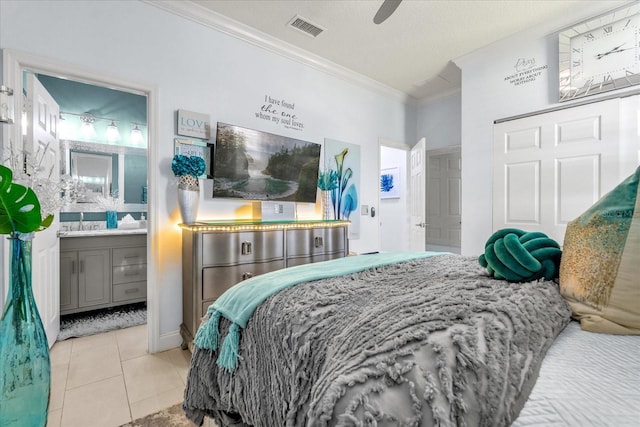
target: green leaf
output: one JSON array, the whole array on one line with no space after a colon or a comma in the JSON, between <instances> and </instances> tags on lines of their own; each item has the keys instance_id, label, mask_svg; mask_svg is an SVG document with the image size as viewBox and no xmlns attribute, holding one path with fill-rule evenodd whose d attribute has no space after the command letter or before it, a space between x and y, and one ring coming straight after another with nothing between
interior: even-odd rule
<instances>
[{"instance_id":1,"label":"green leaf","mask_svg":"<svg viewBox=\"0 0 640 427\"><path fill-rule=\"evenodd\" d=\"M47 218L43 221L41 215L40 204L36 195L32 189L26 187L12 182L13 175L11 169L4 166L0 165L0 234L9 234L18 232L23 233L28 233L48 227L51 223L52 219Z\"/></svg>"}]
</instances>

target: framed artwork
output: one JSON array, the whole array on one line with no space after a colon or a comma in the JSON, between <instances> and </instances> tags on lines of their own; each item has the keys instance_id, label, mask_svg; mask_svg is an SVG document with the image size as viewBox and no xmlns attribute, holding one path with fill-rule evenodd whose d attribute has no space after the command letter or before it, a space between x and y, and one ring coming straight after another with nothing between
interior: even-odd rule
<instances>
[{"instance_id":1,"label":"framed artwork","mask_svg":"<svg viewBox=\"0 0 640 427\"><path fill-rule=\"evenodd\" d=\"M359 239L360 217L358 208L360 193L360 146L340 141L325 138L324 149L324 166L326 171L333 172L336 178L336 185L334 190L331 190L331 200L334 219L347 220L351 222L349 229L349 239Z\"/></svg>"},{"instance_id":2,"label":"framed artwork","mask_svg":"<svg viewBox=\"0 0 640 427\"><path fill-rule=\"evenodd\" d=\"M212 162L212 155L213 145L203 141L179 138L174 138L174 154L178 154L188 156L198 156L203 158L206 166L205 173L198 178L207 179L213 179Z\"/></svg>"},{"instance_id":3,"label":"framed artwork","mask_svg":"<svg viewBox=\"0 0 640 427\"><path fill-rule=\"evenodd\" d=\"M398 167L391 168L381 169L380 180L380 198L383 199L400 198L400 176Z\"/></svg>"},{"instance_id":4,"label":"framed artwork","mask_svg":"<svg viewBox=\"0 0 640 427\"><path fill-rule=\"evenodd\" d=\"M198 113L184 110L177 110L177 124L176 133L181 136L191 137L201 139L209 139L211 135L210 130L210 116L207 114Z\"/></svg>"}]
</instances>

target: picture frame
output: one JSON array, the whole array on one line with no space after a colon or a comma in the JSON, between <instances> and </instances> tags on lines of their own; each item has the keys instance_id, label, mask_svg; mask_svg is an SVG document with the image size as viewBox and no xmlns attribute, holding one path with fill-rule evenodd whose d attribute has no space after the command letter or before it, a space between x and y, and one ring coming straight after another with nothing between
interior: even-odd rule
<instances>
[{"instance_id":1,"label":"picture frame","mask_svg":"<svg viewBox=\"0 0 640 427\"><path fill-rule=\"evenodd\" d=\"M380 176L380 199L389 199L400 198L400 175L398 166L397 167L389 168L381 169Z\"/></svg>"},{"instance_id":2,"label":"picture frame","mask_svg":"<svg viewBox=\"0 0 640 427\"><path fill-rule=\"evenodd\" d=\"M193 112L185 110L177 110L176 133L177 135L207 140L211 137L210 115L201 113Z\"/></svg>"},{"instance_id":3,"label":"picture frame","mask_svg":"<svg viewBox=\"0 0 640 427\"><path fill-rule=\"evenodd\" d=\"M197 178L208 179L213 179L212 157L213 144L203 141L180 138L174 138L174 154L189 156L200 156L205 162L205 173Z\"/></svg>"}]
</instances>

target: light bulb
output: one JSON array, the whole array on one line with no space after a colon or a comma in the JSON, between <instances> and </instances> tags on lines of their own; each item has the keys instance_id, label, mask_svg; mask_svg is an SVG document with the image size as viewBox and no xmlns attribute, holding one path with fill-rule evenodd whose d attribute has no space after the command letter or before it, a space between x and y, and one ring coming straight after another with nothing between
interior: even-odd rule
<instances>
[{"instance_id":1,"label":"light bulb","mask_svg":"<svg viewBox=\"0 0 640 427\"><path fill-rule=\"evenodd\" d=\"M137 145L142 145L144 142L142 133L137 124L136 124L134 128L131 132L131 142Z\"/></svg>"},{"instance_id":2,"label":"light bulb","mask_svg":"<svg viewBox=\"0 0 640 427\"><path fill-rule=\"evenodd\" d=\"M110 124L107 128L106 133L106 137L109 142L114 142L119 140L120 138L120 134L117 126L115 124L113 119Z\"/></svg>"}]
</instances>

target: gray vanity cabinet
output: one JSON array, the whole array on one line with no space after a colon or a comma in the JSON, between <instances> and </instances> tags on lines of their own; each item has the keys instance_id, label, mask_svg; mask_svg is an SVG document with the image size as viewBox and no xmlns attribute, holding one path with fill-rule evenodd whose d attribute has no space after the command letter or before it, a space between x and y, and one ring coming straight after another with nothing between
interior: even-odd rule
<instances>
[{"instance_id":1,"label":"gray vanity cabinet","mask_svg":"<svg viewBox=\"0 0 640 427\"><path fill-rule=\"evenodd\" d=\"M122 235L75 237L62 237L60 243L60 311L62 315L137 302L146 301L146 234L137 235Z\"/></svg>"},{"instance_id":2,"label":"gray vanity cabinet","mask_svg":"<svg viewBox=\"0 0 640 427\"><path fill-rule=\"evenodd\" d=\"M60 313L64 314L92 309L96 306L103 306L110 303L111 275L109 270L110 264L110 253L108 249L97 249L93 250L65 250L60 252Z\"/></svg>"},{"instance_id":3,"label":"gray vanity cabinet","mask_svg":"<svg viewBox=\"0 0 640 427\"><path fill-rule=\"evenodd\" d=\"M183 286L183 323L180 328L184 347L191 345L195 333L208 307L229 288L241 281L257 275L291 266L332 259L346 256L348 252L347 230L348 222L342 221L327 222L311 221L307 222L270 222L266 223L254 222L248 225L240 223L227 223L216 226L213 222L210 229L200 226L183 226L182 242Z\"/></svg>"},{"instance_id":4,"label":"gray vanity cabinet","mask_svg":"<svg viewBox=\"0 0 640 427\"><path fill-rule=\"evenodd\" d=\"M78 308L78 255L77 251L67 251L63 252L60 252L60 308L61 314Z\"/></svg>"}]
</instances>

